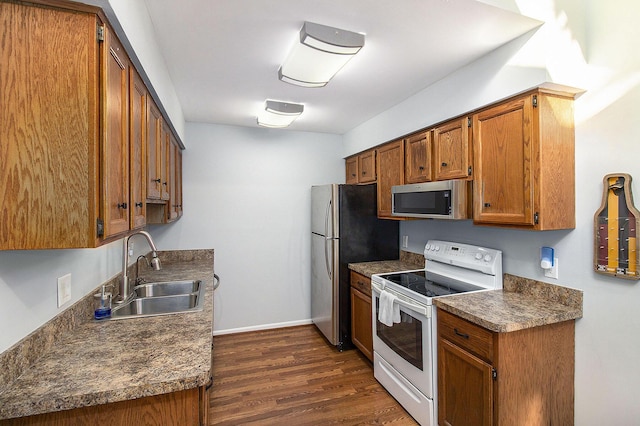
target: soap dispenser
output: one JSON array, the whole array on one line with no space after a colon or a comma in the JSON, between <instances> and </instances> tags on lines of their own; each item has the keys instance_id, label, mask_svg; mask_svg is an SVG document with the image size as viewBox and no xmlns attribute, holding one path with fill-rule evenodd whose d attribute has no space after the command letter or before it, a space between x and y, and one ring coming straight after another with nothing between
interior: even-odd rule
<instances>
[{"instance_id":1,"label":"soap dispenser","mask_svg":"<svg viewBox=\"0 0 640 426\"><path fill-rule=\"evenodd\" d=\"M106 319L111 317L111 313L112 293L106 291L106 285L103 285L100 293L93 294L96 300L96 304L94 312L94 319L99 320Z\"/></svg>"}]
</instances>

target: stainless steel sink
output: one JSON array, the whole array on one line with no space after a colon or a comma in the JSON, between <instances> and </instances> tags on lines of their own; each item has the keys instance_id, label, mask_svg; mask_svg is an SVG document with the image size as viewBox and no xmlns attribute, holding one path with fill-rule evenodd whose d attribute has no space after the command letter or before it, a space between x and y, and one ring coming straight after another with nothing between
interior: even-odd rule
<instances>
[{"instance_id":1,"label":"stainless steel sink","mask_svg":"<svg viewBox=\"0 0 640 426\"><path fill-rule=\"evenodd\" d=\"M148 297L170 296L171 295L197 293L199 290L201 282L199 281L175 281L171 282L166 282L146 283L134 287L134 292L136 296L141 298Z\"/></svg>"},{"instance_id":2,"label":"stainless steel sink","mask_svg":"<svg viewBox=\"0 0 640 426\"><path fill-rule=\"evenodd\" d=\"M196 280L192 281L178 281L147 283L134 287L134 298L131 300L113 309L111 319L117 319L134 318L201 311L203 308L205 286L199 281Z\"/></svg>"}]
</instances>

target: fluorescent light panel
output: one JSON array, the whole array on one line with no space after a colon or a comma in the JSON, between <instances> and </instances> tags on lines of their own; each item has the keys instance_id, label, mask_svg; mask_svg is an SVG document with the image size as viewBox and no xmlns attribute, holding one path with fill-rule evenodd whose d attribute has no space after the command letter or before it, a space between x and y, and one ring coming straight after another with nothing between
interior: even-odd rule
<instances>
[{"instance_id":1,"label":"fluorescent light panel","mask_svg":"<svg viewBox=\"0 0 640 426\"><path fill-rule=\"evenodd\" d=\"M279 79L283 81L305 87L324 87L331 79L364 45L364 35L314 23L305 22L300 32L300 42L295 45L278 71Z\"/></svg>"},{"instance_id":2,"label":"fluorescent light panel","mask_svg":"<svg viewBox=\"0 0 640 426\"><path fill-rule=\"evenodd\" d=\"M265 101L265 108L258 114L257 121L260 126L274 128L282 128L287 127L300 116L304 109L304 105L300 104L270 100Z\"/></svg>"}]
</instances>

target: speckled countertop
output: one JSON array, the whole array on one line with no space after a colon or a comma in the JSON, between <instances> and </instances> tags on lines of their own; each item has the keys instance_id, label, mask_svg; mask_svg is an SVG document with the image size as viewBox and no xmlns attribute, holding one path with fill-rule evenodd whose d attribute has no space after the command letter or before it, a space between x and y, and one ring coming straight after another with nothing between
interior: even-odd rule
<instances>
[{"instance_id":1,"label":"speckled countertop","mask_svg":"<svg viewBox=\"0 0 640 426\"><path fill-rule=\"evenodd\" d=\"M434 299L435 306L494 332L509 332L571 320L582 318L583 295L582 291L524 278L508 274L504 274L503 290L497 290L449 296Z\"/></svg>"},{"instance_id":2,"label":"speckled countertop","mask_svg":"<svg viewBox=\"0 0 640 426\"><path fill-rule=\"evenodd\" d=\"M403 251L401 251L398 260L391 260L367 262L351 263L348 265L350 269L365 276L370 278L374 274L420 269L424 268L424 255Z\"/></svg>"},{"instance_id":3,"label":"speckled countertop","mask_svg":"<svg viewBox=\"0 0 640 426\"><path fill-rule=\"evenodd\" d=\"M121 320L101 321L88 320L67 333L7 386L0 387L0 419L18 417L108 403L188 389L205 385L210 382L213 304L213 250L188 251L186 256L161 255L163 269L142 274L149 282L178 279L201 279L206 285L204 309L198 312Z\"/></svg>"}]
</instances>

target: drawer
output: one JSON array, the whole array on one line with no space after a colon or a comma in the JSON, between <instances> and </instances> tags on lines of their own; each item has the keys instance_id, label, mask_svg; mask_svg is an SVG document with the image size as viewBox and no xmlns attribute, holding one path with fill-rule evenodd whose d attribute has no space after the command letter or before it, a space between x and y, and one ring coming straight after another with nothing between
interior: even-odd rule
<instances>
[{"instance_id":1,"label":"drawer","mask_svg":"<svg viewBox=\"0 0 640 426\"><path fill-rule=\"evenodd\" d=\"M371 298L371 279L354 271L350 271L350 283L352 287L360 291Z\"/></svg>"},{"instance_id":2,"label":"drawer","mask_svg":"<svg viewBox=\"0 0 640 426\"><path fill-rule=\"evenodd\" d=\"M437 310L438 334L439 339L445 339L465 350L481 358L490 363L493 362L493 339L494 333L486 329L454 315L442 310Z\"/></svg>"}]
</instances>

